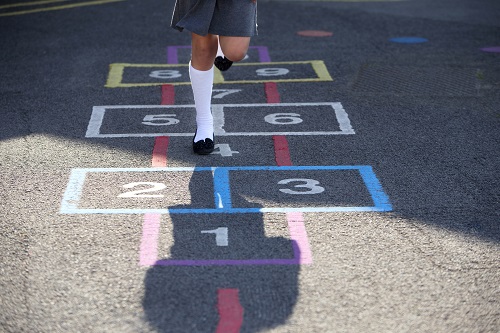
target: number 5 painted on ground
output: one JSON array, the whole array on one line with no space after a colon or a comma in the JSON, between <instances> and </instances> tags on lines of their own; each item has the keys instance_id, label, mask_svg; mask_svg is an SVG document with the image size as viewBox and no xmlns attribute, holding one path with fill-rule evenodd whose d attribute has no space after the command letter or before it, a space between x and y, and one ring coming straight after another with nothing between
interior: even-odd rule
<instances>
[{"instance_id":1,"label":"number 5 painted on ground","mask_svg":"<svg viewBox=\"0 0 500 333\"><path fill-rule=\"evenodd\" d=\"M146 115L143 120L142 124L152 126L158 126L173 125L177 124L181 121L180 120L175 118L177 114L160 114L156 115Z\"/></svg>"}]
</instances>

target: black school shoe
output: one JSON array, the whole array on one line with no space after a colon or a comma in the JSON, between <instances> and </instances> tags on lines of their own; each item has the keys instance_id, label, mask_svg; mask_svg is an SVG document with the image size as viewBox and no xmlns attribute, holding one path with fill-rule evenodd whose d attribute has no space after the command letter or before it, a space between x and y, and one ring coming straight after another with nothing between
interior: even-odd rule
<instances>
[{"instance_id":1,"label":"black school shoe","mask_svg":"<svg viewBox=\"0 0 500 333\"><path fill-rule=\"evenodd\" d=\"M193 152L200 155L207 155L213 152L214 150L214 141L209 138L207 138L204 140L200 140L196 142L194 142L194 137L193 139Z\"/></svg>"},{"instance_id":2,"label":"black school shoe","mask_svg":"<svg viewBox=\"0 0 500 333\"><path fill-rule=\"evenodd\" d=\"M226 71L230 68L233 63L233 61L231 61L225 57L223 58L222 56L218 56L215 58L214 65L221 71Z\"/></svg>"}]
</instances>

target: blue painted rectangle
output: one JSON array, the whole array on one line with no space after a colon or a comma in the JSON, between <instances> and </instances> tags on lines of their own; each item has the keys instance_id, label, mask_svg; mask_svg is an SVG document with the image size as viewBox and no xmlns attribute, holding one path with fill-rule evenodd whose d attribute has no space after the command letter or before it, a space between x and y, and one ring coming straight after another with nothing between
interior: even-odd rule
<instances>
[{"instance_id":1,"label":"blue painted rectangle","mask_svg":"<svg viewBox=\"0 0 500 333\"><path fill-rule=\"evenodd\" d=\"M229 175L229 170L226 168L215 168L213 175L214 181L214 186L215 206L219 211L219 209L224 210L230 210L232 206L231 196L230 192Z\"/></svg>"}]
</instances>

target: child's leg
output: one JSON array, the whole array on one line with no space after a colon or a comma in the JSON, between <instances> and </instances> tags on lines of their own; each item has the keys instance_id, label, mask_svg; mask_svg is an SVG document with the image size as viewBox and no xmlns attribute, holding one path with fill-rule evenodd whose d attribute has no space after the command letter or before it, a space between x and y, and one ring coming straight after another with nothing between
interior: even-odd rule
<instances>
[{"instance_id":1,"label":"child's leg","mask_svg":"<svg viewBox=\"0 0 500 333\"><path fill-rule=\"evenodd\" d=\"M205 71L211 69L213 65L213 61L216 55L218 47L218 36L209 34L205 36L201 36L193 33L191 34L192 48L191 63L194 68L201 71Z\"/></svg>"},{"instance_id":2,"label":"child's leg","mask_svg":"<svg viewBox=\"0 0 500 333\"><path fill-rule=\"evenodd\" d=\"M213 81L213 64L217 50L217 36L211 35L203 36L192 34L192 54L189 71L196 109L196 118L197 128L194 142L203 141L207 138L213 140L213 119L211 111L211 101Z\"/></svg>"},{"instance_id":3,"label":"child's leg","mask_svg":"<svg viewBox=\"0 0 500 333\"><path fill-rule=\"evenodd\" d=\"M217 56L214 63L217 68L222 71L228 70L232 65L234 61L238 61L242 60L245 56L249 47L250 37L237 37L219 36L219 47L217 52ZM224 51L222 46L222 44L224 45Z\"/></svg>"},{"instance_id":4,"label":"child's leg","mask_svg":"<svg viewBox=\"0 0 500 333\"><path fill-rule=\"evenodd\" d=\"M250 37L239 37L223 36L219 36L219 41L222 51L227 59L231 61L235 62L243 60L248 50L250 42Z\"/></svg>"}]
</instances>

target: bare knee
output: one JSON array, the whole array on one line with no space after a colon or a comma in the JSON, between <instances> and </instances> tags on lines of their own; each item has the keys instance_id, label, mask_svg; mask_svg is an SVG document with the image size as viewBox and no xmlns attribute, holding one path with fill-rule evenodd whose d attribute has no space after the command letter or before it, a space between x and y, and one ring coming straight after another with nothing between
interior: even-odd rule
<instances>
[{"instance_id":1,"label":"bare knee","mask_svg":"<svg viewBox=\"0 0 500 333\"><path fill-rule=\"evenodd\" d=\"M244 59L246 55L246 50L242 51L243 50L229 50L231 51L224 52L224 56L230 60L234 62L236 62L240 61Z\"/></svg>"},{"instance_id":2,"label":"bare knee","mask_svg":"<svg viewBox=\"0 0 500 333\"><path fill-rule=\"evenodd\" d=\"M228 59L235 62L240 61L244 59L248 50L250 41L250 37L238 37L220 36L219 38L221 47L224 54Z\"/></svg>"}]
</instances>

